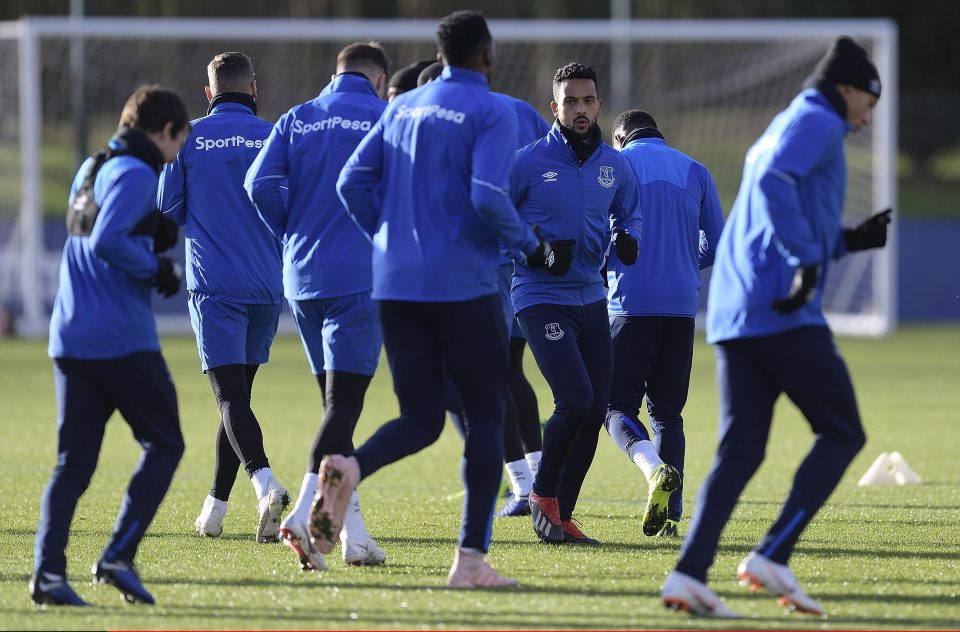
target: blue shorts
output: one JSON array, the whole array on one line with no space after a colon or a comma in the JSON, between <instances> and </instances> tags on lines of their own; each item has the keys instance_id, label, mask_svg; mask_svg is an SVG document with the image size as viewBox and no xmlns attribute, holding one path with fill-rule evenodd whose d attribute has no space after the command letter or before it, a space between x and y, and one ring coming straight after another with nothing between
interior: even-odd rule
<instances>
[{"instance_id":1,"label":"blue shorts","mask_svg":"<svg viewBox=\"0 0 960 632\"><path fill-rule=\"evenodd\" d=\"M221 366L235 364L265 364L268 360L270 347L276 334L282 304L249 304L232 302L205 294L190 292L188 302L191 323L195 333L203 371Z\"/></svg>"},{"instance_id":2,"label":"blue shorts","mask_svg":"<svg viewBox=\"0 0 960 632\"><path fill-rule=\"evenodd\" d=\"M326 371L341 371L372 376L376 369L382 344L382 336L377 306L370 296L370 292L325 299L288 301L313 373L317 375Z\"/></svg>"},{"instance_id":3,"label":"blue shorts","mask_svg":"<svg viewBox=\"0 0 960 632\"><path fill-rule=\"evenodd\" d=\"M508 332L510 332L510 338L514 338L525 339L524 335L514 314L511 293L512 276L514 268L513 262L509 264L501 264L499 267L499 289L500 297Z\"/></svg>"}]
</instances>

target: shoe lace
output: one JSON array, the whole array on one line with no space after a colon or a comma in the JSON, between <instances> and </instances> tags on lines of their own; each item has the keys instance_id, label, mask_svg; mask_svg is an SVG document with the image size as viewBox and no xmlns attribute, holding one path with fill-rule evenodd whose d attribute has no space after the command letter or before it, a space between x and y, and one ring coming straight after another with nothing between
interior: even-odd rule
<instances>
[{"instance_id":1,"label":"shoe lace","mask_svg":"<svg viewBox=\"0 0 960 632\"><path fill-rule=\"evenodd\" d=\"M572 517L568 520L563 521L563 531L576 538L583 538L588 537L581 531L582 523Z\"/></svg>"}]
</instances>

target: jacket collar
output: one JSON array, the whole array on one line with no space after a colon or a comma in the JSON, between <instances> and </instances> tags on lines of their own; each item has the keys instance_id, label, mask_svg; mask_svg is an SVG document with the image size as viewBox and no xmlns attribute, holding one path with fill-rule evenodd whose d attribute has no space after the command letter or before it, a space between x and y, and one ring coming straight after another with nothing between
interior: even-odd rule
<instances>
[{"instance_id":1,"label":"jacket collar","mask_svg":"<svg viewBox=\"0 0 960 632\"><path fill-rule=\"evenodd\" d=\"M445 66L440 76L440 80L454 80L477 84L489 88L489 84L485 75L479 72L456 66Z\"/></svg>"},{"instance_id":2,"label":"jacket collar","mask_svg":"<svg viewBox=\"0 0 960 632\"><path fill-rule=\"evenodd\" d=\"M355 73L349 72L336 75L331 83L325 88L321 94L327 94L332 92L339 93L353 93L368 94L379 98L370 80L365 76Z\"/></svg>"},{"instance_id":3,"label":"jacket collar","mask_svg":"<svg viewBox=\"0 0 960 632\"><path fill-rule=\"evenodd\" d=\"M209 104L207 114L222 111L236 111L240 112L247 111L255 115L257 111L256 101L251 95L243 93L226 92L216 95Z\"/></svg>"},{"instance_id":4,"label":"jacket collar","mask_svg":"<svg viewBox=\"0 0 960 632\"><path fill-rule=\"evenodd\" d=\"M813 102L836 115L840 118L844 125L848 134L854 131L854 127L847 121L845 115L840 113L835 106L826 95L816 88L807 88L800 95L809 102Z\"/></svg>"},{"instance_id":5,"label":"jacket collar","mask_svg":"<svg viewBox=\"0 0 960 632\"><path fill-rule=\"evenodd\" d=\"M579 166L584 166L592 161L603 152L606 144L601 135L598 148L592 154L582 165L580 165L573 148L560 129L559 120L555 120L547 136L552 142L557 143L564 148L564 152L570 157L573 162Z\"/></svg>"}]
</instances>

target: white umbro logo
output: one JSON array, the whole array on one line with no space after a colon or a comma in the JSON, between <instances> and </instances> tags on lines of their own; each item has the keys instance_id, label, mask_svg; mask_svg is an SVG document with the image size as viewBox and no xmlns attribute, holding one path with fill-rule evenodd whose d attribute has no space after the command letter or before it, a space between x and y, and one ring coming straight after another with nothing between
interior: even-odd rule
<instances>
[{"instance_id":1,"label":"white umbro logo","mask_svg":"<svg viewBox=\"0 0 960 632\"><path fill-rule=\"evenodd\" d=\"M544 182L557 182L557 173L552 171L548 171L543 174Z\"/></svg>"}]
</instances>

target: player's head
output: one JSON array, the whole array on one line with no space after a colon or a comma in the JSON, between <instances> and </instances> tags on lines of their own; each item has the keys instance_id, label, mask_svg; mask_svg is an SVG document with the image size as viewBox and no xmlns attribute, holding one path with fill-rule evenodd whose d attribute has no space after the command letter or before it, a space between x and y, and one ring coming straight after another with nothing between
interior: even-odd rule
<instances>
[{"instance_id":1,"label":"player's head","mask_svg":"<svg viewBox=\"0 0 960 632\"><path fill-rule=\"evenodd\" d=\"M596 72L589 66L574 62L557 69L553 79L553 99L551 109L561 126L585 138L596 123L603 104L599 97Z\"/></svg>"},{"instance_id":2,"label":"player's head","mask_svg":"<svg viewBox=\"0 0 960 632\"><path fill-rule=\"evenodd\" d=\"M387 89L387 97L388 101L392 101L395 97L418 87L418 78L421 72L435 62L432 60L423 60L403 67L392 75L389 81Z\"/></svg>"},{"instance_id":3,"label":"player's head","mask_svg":"<svg viewBox=\"0 0 960 632\"><path fill-rule=\"evenodd\" d=\"M231 92L247 94L256 97L256 81L252 61L248 56L240 52L226 52L216 55L207 65L208 84L205 88L206 97L211 100L218 95Z\"/></svg>"},{"instance_id":4,"label":"player's head","mask_svg":"<svg viewBox=\"0 0 960 632\"><path fill-rule=\"evenodd\" d=\"M422 70L417 79L417 85L422 86L438 78L442 74L443 64L439 62L435 62Z\"/></svg>"},{"instance_id":5,"label":"player's head","mask_svg":"<svg viewBox=\"0 0 960 632\"><path fill-rule=\"evenodd\" d=\"M843 98L846 106L845 118L856 130L870 124L873 110L881 94L881 84L878 71L865 50L846 35L835 40L826 54L819 62L812 77L815 85L825 81L833 85Z\"/></svg>"},{"instance_id":6,"label":"player's head","mask_svg":"<svg viewBox=\"0 0 960 632\"><path fill-rule=\"evenodd\" d=\"M134 91L125 104L120 117L119 126L135 129L143 133L156 145L163 155L165 162L172 162L190 131L189 121L186 109L178 94L158 85L142 86Z\"/></svg>"},{"instance_id":7,"label":"player's head","mask_svg":"<svg viewBox=\"0 0 960 632\"><path fill-rule=\"evenodd\" d=\"M436 37L439 55L443 65L461 67L484 73L490 79L495 62L494 44L485 19L479 11L465 10L452 13L441 20L437 28Z\"/></svg>"},{"instance_id":8,"label":"player's head","mask_svg":"<svg viewBox=\"0 0 960 632\"><path fill-rule=\"evenodd\" d=\"M390 61L380 43L375 41L363 41L350 44L343 48L337 56L336 69L337 75L347 72L362 73L373 85L378 95L382 95L386 84Z\"/></svg>"},{"instance_id":9,"label":"player's head","mask_svg":"<svg viewBox=\"0 0 960 632\"><path fill-rule=\"evenodd\" d=\"M636 109L631 109L623 112L618 115L614 122L612 138L614 147L619 149L624 145L627 138L633 133L639 130L648 130L657 131L658 129L656 122L650 114L644 111Z\"/></svg>"}]
</instances>

